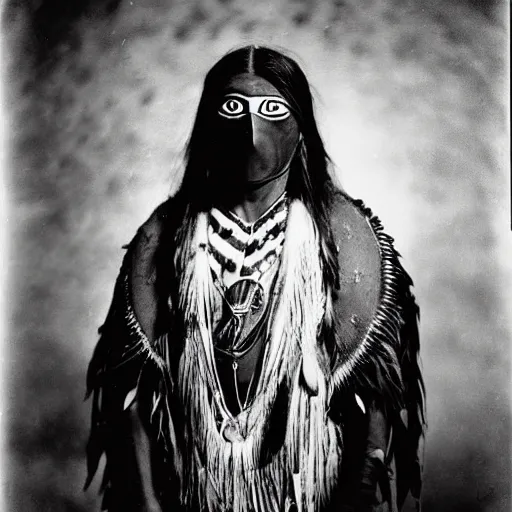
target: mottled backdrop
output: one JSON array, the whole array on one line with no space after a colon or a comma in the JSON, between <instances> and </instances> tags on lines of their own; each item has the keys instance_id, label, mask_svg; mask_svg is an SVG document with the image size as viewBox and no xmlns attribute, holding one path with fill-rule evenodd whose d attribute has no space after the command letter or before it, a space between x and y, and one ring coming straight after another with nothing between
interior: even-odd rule
<instances>
[{"instance_id":1,"label":"mottled backdrop","mask_svg":"<svg viewBox=\"0 0 512 512\"><path fill-rule=\"evenodd\" d=\"M321 131L346 189L372 206L393 236L416 283L416 292L422 308L422 351L429 405L424 501L425 511L507 511L510 505L510 449L509 352L511 338L512 268L506 257L512 255L509 208L508 143L507 1L477 0L412 1L392 0L109 0L12 0L4 3L3 24L5 99L10 157L5 177L8 187L10 237L8 299L9 330L4 355L8 375L6 407L9 450L6 470L8 511L98 511L97 487L84 494L81 490L85 476L84 451L89 419L89 403L83 403L85 370L96 340L96 329L105 315L125 244L138 226L179 183L181 160L205 72L227 49L253 41L290 50L305 69L315 89Z\"/></svg>"}]
</instances>

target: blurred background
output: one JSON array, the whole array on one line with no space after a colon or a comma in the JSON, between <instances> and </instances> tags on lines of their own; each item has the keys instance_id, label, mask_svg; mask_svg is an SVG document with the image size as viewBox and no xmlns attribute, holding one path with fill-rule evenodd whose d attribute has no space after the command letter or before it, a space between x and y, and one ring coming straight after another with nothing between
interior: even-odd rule
<instances>
[{"instance_id":1,"label":"blurred background","mask_svg":"<svg viewBox=\"0 0 512 512\"><path fill-rule=\"evenodd\" d=\"M88 433L90 404L83 402L86 368L97 339L96 332L106 313L125 244L154 208L177 188L181 174L181 161L206 72L224 52L246 43L267 44L288 51L302 65L314 89L320 129L345 190L364 201L379 215L414 279L421 310L422 358L428 396L428 422L423 511L507 511L510 506L510 357L512 294L509 157L509 2L494 0L275 0L25 0L5 0L2 15L4 95L9 161L4 177L8 194L8 224L7 341L3 353L6 381L4 407L7 450L3 487L7 511L99 511L99 477L87 493L81 492L85 477L84 447Z\"/></svg>"}]
</instances>

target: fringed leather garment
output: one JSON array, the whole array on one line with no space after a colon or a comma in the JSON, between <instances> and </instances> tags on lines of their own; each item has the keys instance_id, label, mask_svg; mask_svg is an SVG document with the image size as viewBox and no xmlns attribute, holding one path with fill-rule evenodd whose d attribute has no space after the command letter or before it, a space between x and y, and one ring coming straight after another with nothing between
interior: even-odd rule
<instances>
[{"instance_id":1,"label":"fringed leather garment","mask_svg":"<svg viewBox=\"0 0 512 512\"><path fill-rule=\"evenodd\" d=\"M179 237L177 227L184 212L177 212L172 199L160 206L140 230L128 248L116 286L114 298L88 371L88 393L93 395L92 425L88 449L88 486L97 469L102 453L107 454L103 483L105 510L141 510L134 451L127 420L129 404L136 398L139 413L151 439L153 482L162 510L225 512L274 511L399 510L410 492L419 507L421 480L419 445L424 429L424 389L418 362L419 342L417 324L419 311L410 290L412 282L399 261L399 256L379 222L362 204L337 191L331 205L332 232L338 250L339 288L328 295L323 286L318 234L309 212L299 200L290 202L283 245L268 306L264 328L260 329L263 345L260 367L251 399L235 413L226 403L216 361L213 313L217 290L209 262L208 213L200 213Z\"/></svg>"}]
</instances>

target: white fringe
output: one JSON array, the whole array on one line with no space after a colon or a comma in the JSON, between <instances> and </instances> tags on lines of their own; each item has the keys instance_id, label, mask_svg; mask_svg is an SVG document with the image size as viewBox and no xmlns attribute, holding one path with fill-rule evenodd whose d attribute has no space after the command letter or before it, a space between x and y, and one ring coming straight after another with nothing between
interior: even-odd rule
<instances>
[{"instance_id":1,"label":"white fringe","mask_svg":"<svg viewBox=\"0 0 512 512\"><path fill-rule=\"evenodd\" d=\"M292 473L299 473L301 495L294 497L304 512L316 512L326 503L337 480L341 454L340 430L327 417L327 385L319 361L317 336L326 305L319 254L318 236L310 215L301 202L295 200L290 207L279 279L280 291L271 312L272 324L264 357L263 368L252 405L235 418L229 412L223 398L214 358L211 315L214 291L207 250L207 214L198 215L195 231L185 243L184 266L181 270L180 307L185 316L187 339L179 367L178 387L188 423L185 429L186 448L183 457L188 463L181 490L181 502L190 505L198 503L202 511L215 512L222 510L224 504L229 504L234 512L264 511L269 512L282 510L292 487ZM266 466L261 459L261 449L270 412L279 386L285 379L291 387L288 421L284 445ZM242 432L246 432L245 439L232 442L226 441L218 427L219 418L224 425L238 421Z\"/></svg>"}]
</instances>

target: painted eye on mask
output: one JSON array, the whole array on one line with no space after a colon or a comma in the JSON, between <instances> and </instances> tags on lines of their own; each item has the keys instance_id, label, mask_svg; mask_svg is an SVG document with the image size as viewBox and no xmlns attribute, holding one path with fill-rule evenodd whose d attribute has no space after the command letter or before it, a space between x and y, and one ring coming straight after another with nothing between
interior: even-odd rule
<instances>
[{"instance_id":1,"label":"painted eye on mask","mask_svg":"<svg viewBox=\"0 0 512 512\"><path fill-rule=\"evenodd\" d=\"M288 107L285 102L277 99L265 99L259 106L258 114L263 117L274 121L287 119L286 118L290 115L290 111Z\"/></svg>"},{"instance_id":2,"label":"painted eye on mask","mask_svg":"<svg viewBox=\"0 0 512 512\"><path fill-rule=\"evenodd\" d=\"M239 118L244 115L245 111L244 110L244 104L239 100L235 98L229 98L222 104L219 110L219 114L223 115L224 117L233 118Z\"/></svg>"},{"instance_id":3,"label":"painted eye on mask","mask_svg":"<svg viewBox=\"0 0 512 512\"><path fill-rule=\"evenodd\" d=\"M228 119L238 119L247 114L254 114L266 120L273 121L280 121L289 117L291 113L288 103L282 98L275 96L247 96L237 93L233 93L224 98L223 102L217 112L222 116Z\"/></svg>"}]
</instances>

